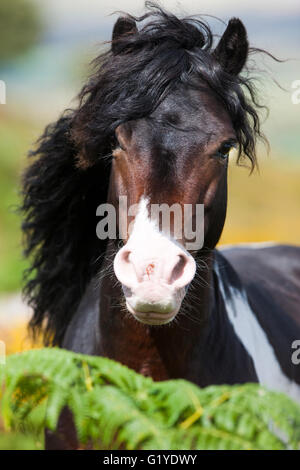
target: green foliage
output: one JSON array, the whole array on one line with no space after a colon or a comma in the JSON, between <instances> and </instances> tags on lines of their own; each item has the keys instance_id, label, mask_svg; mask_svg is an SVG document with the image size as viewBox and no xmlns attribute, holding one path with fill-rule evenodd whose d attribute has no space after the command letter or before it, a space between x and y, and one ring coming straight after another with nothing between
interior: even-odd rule
<instances>
[{"instance_id":1,"label":"green foliage","mask_svg":"<svg viewBox=\"0 0 300 470\"><path fill-rule=\"evenodd\" d=\"M43 437L41 434L40 438L35 438L37 437L18 433L8 433L0 432L0 450L43 450Z\"/></svg>"},{"instance_id":2,"label":"green foliage","mask_svg":"<svg viewBox=\"0 0 300 470\"><path fill-rule=\"evenodd\" d=\"M54 348L30 351L8 357L6 366L0 367L1 413L5 429L40 436L45 426L55 431L59 413L65 405L72 410L80 442L84 444L92 442L95 448L116 449L120 448L133 449L299 449L300 431L300 407L282 394L268 391L256 384L229 386L212 386L202 389L184 380L173 380L162 382L154 382L115 362L105 358L88 356Z\"/></svg>"},{"instance_id":3,"label":"green foliage","mask_svg":"<svg viewBox=\"0 0 300 470\"><path fill-rule=\"evenodd\" d=\"M2 107L0 117L0 257L1 261L0 266L0 292L14 291L20 289L23 269L28 265L22 258L21 237L20 229L21 221L16 209L20 204L20 200L19 196L21 173L24 165L26 153L38 136L40 131L29 121L22 120L5 113L5 107Z\"/></svg>"},{"instance_id":4,"label":"green foliage","mask_svg":"<svg viewBox=\"0 0 300 470\"><path fill-rule=\"evenodd\" d=\"M0 5L0 63L16 57L29 49L36 41L39 35L41 28L41 24L40 19L37 13L36 8L32 1L28 0L1 0Z\"/></svg>"}]
</instances>

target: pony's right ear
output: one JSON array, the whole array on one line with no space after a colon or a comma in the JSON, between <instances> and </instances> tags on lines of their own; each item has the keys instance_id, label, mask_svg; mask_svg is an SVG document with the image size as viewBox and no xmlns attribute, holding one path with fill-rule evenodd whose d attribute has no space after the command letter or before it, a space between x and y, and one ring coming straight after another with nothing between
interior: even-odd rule
<instances>
[{"instance_id":1,"label":"pony's right ear","mask_svg":"<svg viewBox=\"0 0 300 470\"><path fill-rule=\"evenodd\" d=\"M112 36L112 50L113 54L119 54L123 50L124 46L122 43L122 38L131 34L135 34L137 31L136 21L132 18L123 16L124 17L119 17L114 26Z\"/></svg>"}]
</instances>

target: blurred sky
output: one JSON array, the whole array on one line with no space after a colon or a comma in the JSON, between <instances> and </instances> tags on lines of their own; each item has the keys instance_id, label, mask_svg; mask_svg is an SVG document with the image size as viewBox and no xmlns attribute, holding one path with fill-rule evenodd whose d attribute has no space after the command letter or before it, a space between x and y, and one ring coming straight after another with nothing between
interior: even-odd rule
<instances>
[{"instance_id":1,"label":"blurred sky","mask_svg":"<svg viewBox=\"0 0 300 470\"><path fill-rule=\"evenodd\" d=\"M110 39L112 27L117 15L110 14L120 9L139 16L144 10L144 0L113 0L109 1L97 0L33 0L39 8L45 27L45 32L38 45L28 54L0 71L0 78L7 82L7 109L13 112L19 112L42 123L54 119L66 107L72 105L72 100L84 82L84 76L88 74L88 66L90 59L97 55L101 47L101 42ZM246 25L251 45L266 49L281 58L293 58L284 64L276 64L269 60L264 60L264 65L287 91L283 91L274 85L268 77L262 74L261 92L271 111L265 129L274 146L276 155L285 152L294 158L298 158L299 152L300 105L293 105L291 101L291 83L300 78L300 0L287 0L281 2L254 0L243 2L236 0L212 0L204 2L198 2L191 0L163 0L160 4L177 14L208 14L217 16L226 21L232 16L240 17ZM225 28L221 22L206 18L214 27L214 31L220 34Z\"/></svg>"},{"instance_id":2,"label":"blurred sky","mask_svg":"<svg viewBox=\"0 0 300 470\"><path fill-rule=\"evenodd\" d=\"M242 2L239 0L212 0L208 1L182 0L163 0L160 4L169 9L180 11L184 10L190 14L207 13L211 14L222 13L223 15L230 14L236 14L236 12L245 12L266 13L270 15L276 15L280 16L298 13L300 8L298 0L286 0L280 3L272 0L253 0L246 2ZM59 11L62 17L74 18L83 20L89 18L91 14L109 15L113 9L129 11L140 14L144 7L144 0L112 0L108 2L101 0L51 0L51 2L47 2L47 8L50 13L55 13ZM36 0L37 3L44 4L44 0Z\"/></svg>"},{"instance_id":3,"label":"blurred sky","mask_svg":"<svg viewBox=\"0 0 300 470\"><path fill-rule=\"evenodd\" d=\"M300 38L300 0L289 0L282 2L252 0L248 2L242 2L238 0L212 0L204 2L197 2L193 0L162 0L160 4L178 15L203 14L215 15L226 21L232 16L240 16L248 27L251 41L254 45L258 39L264 38L265 47L278 47L282 44L284 49L287 46L295 51L298 46ZM111 14L116 11L123 11L138 15L144 13L144 0L112 0L108 2L101 0L53 0L49 3L42 0L34 0L40 7L44 17L49 26L50 35L57 38L61 36L79 41L85 36L94 36L103 39L109 39L112 25L116 16Z\"/></svg>"}]
</instances>

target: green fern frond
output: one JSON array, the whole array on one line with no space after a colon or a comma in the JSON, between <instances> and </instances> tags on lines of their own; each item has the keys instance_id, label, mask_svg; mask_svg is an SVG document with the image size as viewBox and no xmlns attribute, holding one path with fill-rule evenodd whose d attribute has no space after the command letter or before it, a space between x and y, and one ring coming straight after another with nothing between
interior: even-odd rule
<instances>
[{"instance_id":1,"label":"green fern frond","mask_svg":"<svg viewBox=\"0 0 300 470\"><path fill-rule=\"evenodd\" d=\"M60 349L52 348L26 352L8 357L6 366L0 367L0 408L4 428L38 435L45 427L55 431L61 410L67 406L72 412L79 440L82 445L91 444L96 448L115 449L121 448L132 449L300 449L300 407L284 395L267 390L257 384L212 386L202 389L184 380L172 380L158 383L138 374L124 366L109 359L73 353Z\"/></svg>"}]
</instances>

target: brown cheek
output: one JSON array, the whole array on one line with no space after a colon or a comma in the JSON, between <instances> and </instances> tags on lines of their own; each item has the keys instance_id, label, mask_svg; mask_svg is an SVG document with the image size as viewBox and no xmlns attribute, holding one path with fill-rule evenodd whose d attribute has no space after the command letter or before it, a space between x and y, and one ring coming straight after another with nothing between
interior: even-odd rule
<instances>
[{"instance_id":1,"label":"brown cheek","mask_svg":"<svg viewBox=\"0 0 300 470\"><path fill-rule=\"evenodd\" d=\"M129 197L130 177L131 176L127 162L126 156L122 152L118 152L115 157L113 164L113 170L116 183L117 194Z\"/></svg>"},{"instance_id":2,"label":"brown cheek","mask_svg":"<svg viewBox=\"0 0 300 470\"><path fill-rule=\"evenodd\" d=\"M121 233L121 230L127 220L127 211L119 205L119 196L127 196L127 187L124 175L121 170L119 165L115 159L112 164L111 181L112 184L111 189L111 193L110 200L116 209L117 213L117 225L120 232L119 235L123 240L125 244L127 240L127 233ZM119 220L123 221L121 227L119 224Z\"/></svg>"},{"instance_id":3,"label":"brown cheek","mask_svg":"<svg viewBox=\"0 0 300 470\"><path fill-rule=\"evenodd\" d=\"M226 172L226 168L220 166L218 161L210 159L205 166L206 167L202 166L199 170L199 184L200 189L198 202L204 204L204 223L205 237L210 227L210 221L213 210L215 206L219 185ZM206 182L205 186L201 183L204 181Z\"/></svg>"},{"instance_id":4,"label":"brown cheek","mask_svg":"<svg viewBox=\"0 0 300 470\"><path fill-rule=\"evenodd\" d=\"M145 172L142 173L137 171L138 170L132 162L133 158L131 158L131 162L129 163L126 155L123 151L114 154L115 158L113 162L112 177L114 181L114 195L113 202L120 212L118 196L127 196L127 212L129 207L135 204L138 204L141 197L144 191L144 179ZM124 221L127 217L127 226L128 228L134 218L133 216L128 216L128 215L125 209L117 214L117 221L121 215ZM125 237L123 233L122 235L123 241L126 242L128 238L128 233Z\"/></svg>"},{"instance_id":5,"label":"brown cheek","mask_svg":"<svg viewBox=\"0 0 300 470\"><path fill-rule=\"evenodd\" d=\"M227 171L226 167L222 165L216 160L211 160L211 166L210 170L206 176L206 181L208 181L208 185L206 189L203 201L206 210L209 211L212 207L215 201L215 198L222 179L226 176L226 171Z\"/></svg>"},{"instance_id":6,"label":"brown cheek","mask_svg":"<svg viewBox=\"0 0 300 470\"><path fill-rule=\"evenodd\" d=\"M204 199L205 210L210 210L212 206L213 205L217 190L218 183L218 179L214 179L210 184L205 194Z\"/></svg>"}]
</instances>

